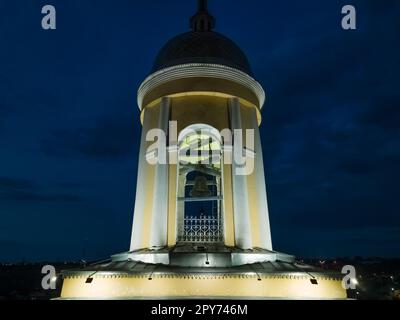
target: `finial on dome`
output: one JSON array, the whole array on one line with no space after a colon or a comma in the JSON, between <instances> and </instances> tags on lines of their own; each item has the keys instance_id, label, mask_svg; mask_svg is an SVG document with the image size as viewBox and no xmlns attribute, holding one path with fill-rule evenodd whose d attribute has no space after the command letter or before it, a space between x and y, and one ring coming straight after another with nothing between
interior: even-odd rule
<instances>
[{"instance_id":1,"label":"finial on dome","mask_svg":"<svg viewBox=\"0 0 400 320\"><path fill-rule=\"evenodd\" d=\"M198 3L198 11L207 11L207 0L199 0Z\"/></svg>"},{"instance_id":2,"label":"finial on dome","mask_svg":"<svg viewBox=\"0 0 400 320\"><path fill-rule=\"evenodd\" d=\"M215 26L215 18L211 15L209 13L207 7L207 0L198 0L198 10L196 14L190 19L190 25L193 30L197 32L211 31Z\"/></svg>"}]
</instances>

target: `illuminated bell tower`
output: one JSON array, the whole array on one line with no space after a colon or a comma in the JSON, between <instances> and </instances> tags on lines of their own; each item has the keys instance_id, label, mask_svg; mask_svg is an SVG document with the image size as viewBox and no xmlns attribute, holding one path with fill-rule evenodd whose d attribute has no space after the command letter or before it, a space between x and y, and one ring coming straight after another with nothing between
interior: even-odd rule
<instances>
[{"instance_id":1,"label":"illuminated bell tower","mask_svg":"<svg viewBox=\"0 0 400 320\"><path fill-rule=\"evenodd\" d=\"M150 75L144 80L138 92L138 102L143 126L139 159L139 167L131 245L131 251L147 248L160 249L186 243L213 243L243 249L259 248L272 250L271 238L259 128L265 96L262 86L253 78L249 62L240 48L228 38L214 31L215 19L209 14L205 1L199 1L198 11L190 20L191 30L172 39L159 52ZM154 163L156 155L150 151L153 141L146 141L147 134L154 128L160 129L167 133L167 154L157 156L162 159L166 158L168 163ZM240 164L236 164L233 158L235 151L241 153L247 164L249 173L240 173ZM227 129L233 132L240 129L243 133L241 145L236 146L235 137L222 136L221 132ZM199 143L199 154L189 155L188 148ZM203 155L208 152L218 158L208 164ZM246 142L246 130L251 130L253 134ZM175 127L168 124L176 121Z\"/></svg>"},{"instance_id":2,"label":"illuminated bell tower","mask_svg":"<svg viewBox=\"0 0 400 320\"><path fill-rule=\"evenodd\" d=\"M254 79L247 59L239 47L229 39L214 31L215 20L207 11L206 1L199 1L198 11L190 20L191 30L172 39L159 52L150 75L142 83L138 92L138 103L141 113L142 130L135 204L130 250L113 256L108 260L77 270L63 271L62 299L106 299L225 298L346 299L346 291L342 288L340 275L296 262L293 256L273 251L272 247L259 128L261 120L261 109L265 100L265 94L260 84Z\"/></svg>"}]
</instances>

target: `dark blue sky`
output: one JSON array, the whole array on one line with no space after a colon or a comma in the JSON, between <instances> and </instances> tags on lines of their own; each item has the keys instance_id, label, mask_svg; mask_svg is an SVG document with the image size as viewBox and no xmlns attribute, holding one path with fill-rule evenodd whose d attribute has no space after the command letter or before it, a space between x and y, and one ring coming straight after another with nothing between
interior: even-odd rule
<instances>
[{"instance_id":1,"label":"dark blue sky","mask_svg":"<svg viewBox=\"0 0 400 320\"><path fill-rule=\"evenodd\" d=\"M156 53L170 37L188 30L188 20L197 7L195 1L127 0L106 1L102 0L0 0L0 260L64 260L80 258L99 259L128 249L133 211L140 130L139 114L136 102L136 90L150 70ZM217 19L217 30L234 40L247 53L256 77L266 90L268 99L263 111L262 135L274 249L301 256L400 256L399 190L400 172L400 95L399 84L400 64L400 4L399 0L321 1L210 0L210 9ZM340 28L341 9L346 3L357 6L357 31L345 31ZM57 31L41 30L41 7L51 3L57 8Z\"/></svg>"}]
</instances>

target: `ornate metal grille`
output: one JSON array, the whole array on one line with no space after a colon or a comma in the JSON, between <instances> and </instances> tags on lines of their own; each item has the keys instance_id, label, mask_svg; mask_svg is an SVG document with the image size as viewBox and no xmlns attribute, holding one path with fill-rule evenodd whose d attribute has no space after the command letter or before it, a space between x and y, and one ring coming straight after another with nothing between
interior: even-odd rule
<instances>
[{"instance_id":1,"label":"ornate metal grille","mask_svg":"<svg viewBox=\"0 0 400 320\"><path fill-rule=\"evenodd\" d=\"M184 221L183 230L181 230L178 240L182 242L200 242L204 243L217 242L222 242L223 240L222 222L221 219L215 216L202 216L198 217L190 216L185 216Z\"/></svg>"}]
</instances>

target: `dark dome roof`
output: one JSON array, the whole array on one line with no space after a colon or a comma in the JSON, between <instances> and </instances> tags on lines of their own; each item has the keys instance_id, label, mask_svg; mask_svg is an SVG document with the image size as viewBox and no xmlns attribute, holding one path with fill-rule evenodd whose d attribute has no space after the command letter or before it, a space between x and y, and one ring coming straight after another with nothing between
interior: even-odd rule
<instances>
[{"instance_id":1,"label":"dark dome roof","mask_svg":"<svg viewBox=\"0 0 400 320\"><path fill-rule=\"evenodd\" d=\"M155 72L161 69L181 64L192 63L211 63L224 65L238 69L252 76L251 69L247 58L240 48L231 40L224 36L216 32L210 31L191 31L186 33L179 35L168 41L160 51L155 61L152 72Z\"/></svg>"},{"instance_id":2,"label":"dark dome roof","mask_svg":"<svg viewBox=\"0 0 400 320\"><path fill-rule=\"evenodd\" d=\"M168 41L160 51L153 66L152 73L164 68L182 64L193 63L208 63L224 65L238 69L252 76L251 69L247 58L240 48L232 41L226 37L218 33L213 31L216 22L214 17L208 12L207 5L207 0L198 0L198 10L195 15L191 17L190 22L191 31L177 36Z\"/></svg>"}]
</instances>

